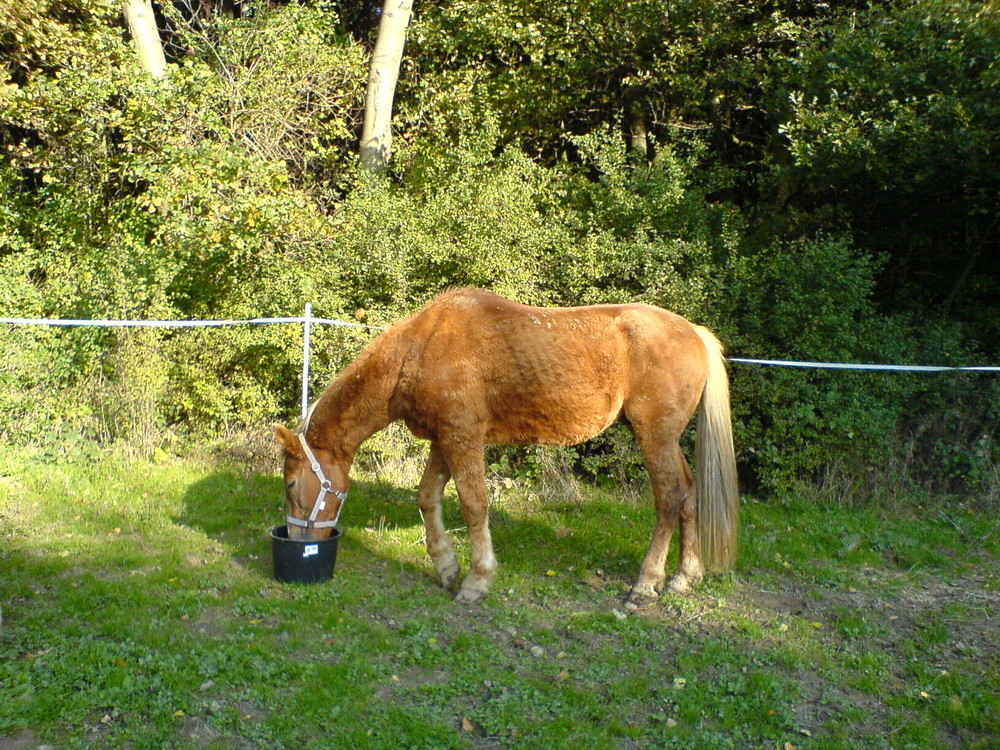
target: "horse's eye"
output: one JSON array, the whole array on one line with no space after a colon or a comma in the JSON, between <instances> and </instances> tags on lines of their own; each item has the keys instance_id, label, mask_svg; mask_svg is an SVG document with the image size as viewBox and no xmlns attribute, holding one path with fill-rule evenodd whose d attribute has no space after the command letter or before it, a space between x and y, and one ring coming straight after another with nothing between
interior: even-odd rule
<instances>
[{"instance_id":1,"label":"horse's eye","mask_svg":"<svg viewBox=\"0 0 1000 750\"><path fill-rule=\"evenodd\" d=\"M297 483L297 479L292 481L286 484L286 489L290 490L294 488L294 487Z\"/></svg>"}]
</instances>

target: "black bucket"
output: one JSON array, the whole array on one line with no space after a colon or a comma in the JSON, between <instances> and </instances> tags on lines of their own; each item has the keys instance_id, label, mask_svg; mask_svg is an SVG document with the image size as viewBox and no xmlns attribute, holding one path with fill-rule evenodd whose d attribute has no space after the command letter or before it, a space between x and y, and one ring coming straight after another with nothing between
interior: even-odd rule
<instances>
[{"instance_id":1,"label":"black bucket","mask_svg":"<svg viewBox=\"0 0 1000 750\"><path fill-rule=\"evenodd\" d=\"M305 583L319 583L332 578L341 530L334 527L330 537L321 540L303 541L289 539L287 524L270 528L274 575L275 579L282 582Z\"/></svg>"}]
</instances>

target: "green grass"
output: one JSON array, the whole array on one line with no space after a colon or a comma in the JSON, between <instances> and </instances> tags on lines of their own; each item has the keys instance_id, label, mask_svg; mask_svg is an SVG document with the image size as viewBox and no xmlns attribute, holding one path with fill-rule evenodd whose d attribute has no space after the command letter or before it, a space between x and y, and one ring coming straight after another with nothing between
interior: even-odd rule
<instances>
[{"instance_id":1,"label":"green grass","mask_svg":"<svg viewBox=\"0 0 1000 750\"><path fill-rule=\"evenodd\" d=\"M586 488L582 498L542 496L532 488L497 488L492 529L502 570L493 592L480 607L459 607L437 586L425 555L413 488L380 477L360 476L341 520L345 529L334 579L320 586L279 584L271 578L267 528L282 521L280 478L198 461L130 462L93 452L75 457L8 451L0 456L0 560L0 748L51 744L61 748L570 748L996 748L1000 734L1000 660L997 633L1000 534L995 516L955 502L870 509L819 507L792 498L744 503L741 559L734 573L709 578L691 598L666 600L638 615L624 617L619 609L652 530L648 501ZM453 496L446 512L463 556L468 550Z\"/></svg>"}]
</instances>

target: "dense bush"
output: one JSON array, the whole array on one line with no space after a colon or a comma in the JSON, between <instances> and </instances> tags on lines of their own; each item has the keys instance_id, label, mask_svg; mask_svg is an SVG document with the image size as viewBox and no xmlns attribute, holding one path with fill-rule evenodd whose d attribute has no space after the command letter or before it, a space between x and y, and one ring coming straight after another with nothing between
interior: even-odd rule
<instances>
[{"instance_id":1,"label":"dense bush","mask_svg":"<svg viewBox=\"0 0 1000 750\"><path fill-rule=\"evenodd\" d=\"M904 309L880 286L898 258L874 254L855 228L842 183L864 173L866 190L923 167L901 156L914 142L946 183L934 122L958 132L963 106L984 92L987 20L965 23L942 2L926 3L975 56L973 81L933 108L900 99L900 131L876 107L884 32L873 9L861 17L866 35L850 41L832 32L848 21L838 14L732 17L733 28L710 20L719 3L693 0L667 19L641 1L618 37L606 27L595 38L616 38L607 55L648 55L622 69L611 59L571 59L570 48L594 55L594 38L576 24L545 66L542 41L564 27L559 12L526 24L509 8L495 9L499 24L459 26L452 11L432 7L414 29L414 54L401 93L398 148L389 178L360 172L352 154L366 72L365 51L344 31L331 7L254 8L242 18L189 17L167 8L175 61L162 83L143 77L120 30L119 6L81 0L62 16L41 1L17 6L0 37L0 55L11 76L0 103L0 307L9 315L58 317L225 318L299 314L308 300L318 315L386 326L447 287L478 284L538 305L645 300L714 327L734 355L811 360L964 364L979 356L964 327L920 304ZM301 332L294 326L191 330L0 328L0 406L5 440L60 439L82 434L148 455L177 434L250 431L297 414ZM839 482L856 496L893 475L981 493L995 492L997 385L978 376L812 371L732 365L734 404L744 479L772 488L796 481ZM558 460L599 479L641 477L636 452L623 428ZM369 329L314 328L313 393L372 337ZM990 155L989 100L966 118L964 159ZM966 196L970 231L982 231L993 171L977 164L974 190ZM622 135L622 105L632 117L642 100L654 107L642 151ZM898 39L926 38L916 11L905 11L886 60L906 57ZM687 35L692 28L720 55L749 50L748 67L700 58ZM495 454L504 469L539 473L536 453ZM663 23L670 50L652 50L646 23ZM888 83L903 92L920 80L916 62ZM825 78L872 94L861 99L830 95ZM584 8L594 23L619 23L598 0ZM957 77L953 58L940 49L936 69ZM849 124L863 121L875 123L855 140ZM851 77L830 63L857 60ZM570 91L563 77L600 89ZM649 63L678 88L665 91ZM534 109L548 84L560 91Z\"/></svg>"},{"instance_id":2,"label":"dense bush","mask_svg":"<svg viewBox=\"0 0 1000 750\"><path fill-rule=\"evenodd\" d=\"M225 318L300 314L305 298L339 309L335 289L322 283L330 241L329 218L308 190L335 182L350 163L338 145L356 111L364 71L358 47L332 43L328 17L292 7L240 25L222 23L213 37L192 40L212 51L173 68L169 80L157 84L143 76L113 25L70 29L107 52L75 58L53 72L38 70L21 86L11 87L0 104L5 151L0 177L9 201L0 215L0 270L6 311L24 316L116 318ZM18 354L4 396L15 425L64 420L65 391L70 388L93 433L120 437L124 425L134 424L133 435L147 435L151 424L112 416L140 370L144 394L156 383L155 424L180 423L199 428L257 424L292 400L299 356L292 329L186 331L148 336L136 332L4 330L4 349ZM142 340L150 355L136 358ZM22 366L33 358L41 367Z\"/></svg>"}]
</instances>

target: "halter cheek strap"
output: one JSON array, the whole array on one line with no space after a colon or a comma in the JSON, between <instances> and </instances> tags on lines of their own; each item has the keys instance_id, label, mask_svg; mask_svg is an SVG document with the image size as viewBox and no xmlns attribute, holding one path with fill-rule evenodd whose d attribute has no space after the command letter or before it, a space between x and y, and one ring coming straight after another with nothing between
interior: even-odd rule
<instances>
[{"instance_id":1,"label":"halter cheek strap","mask_svg":"<svg viewBox=\"0 0 1000 750\"><path fill-rule=\"evenodd\" d=\"M347 498L347 492L333 489L332 482L325 476L319 463L307 442L303 433L298 433L298 439L310 464L310 467L320 482L320 489L314 504L308 520L299 519L290 515L285 516L288 524L304 528L315 528L319 529L336 527L339 520L340 513ZM341 501L335 519L324 521L317 521L318 514L327 507L325 498L329 493Z\"/></svg>"}]
</instances>

